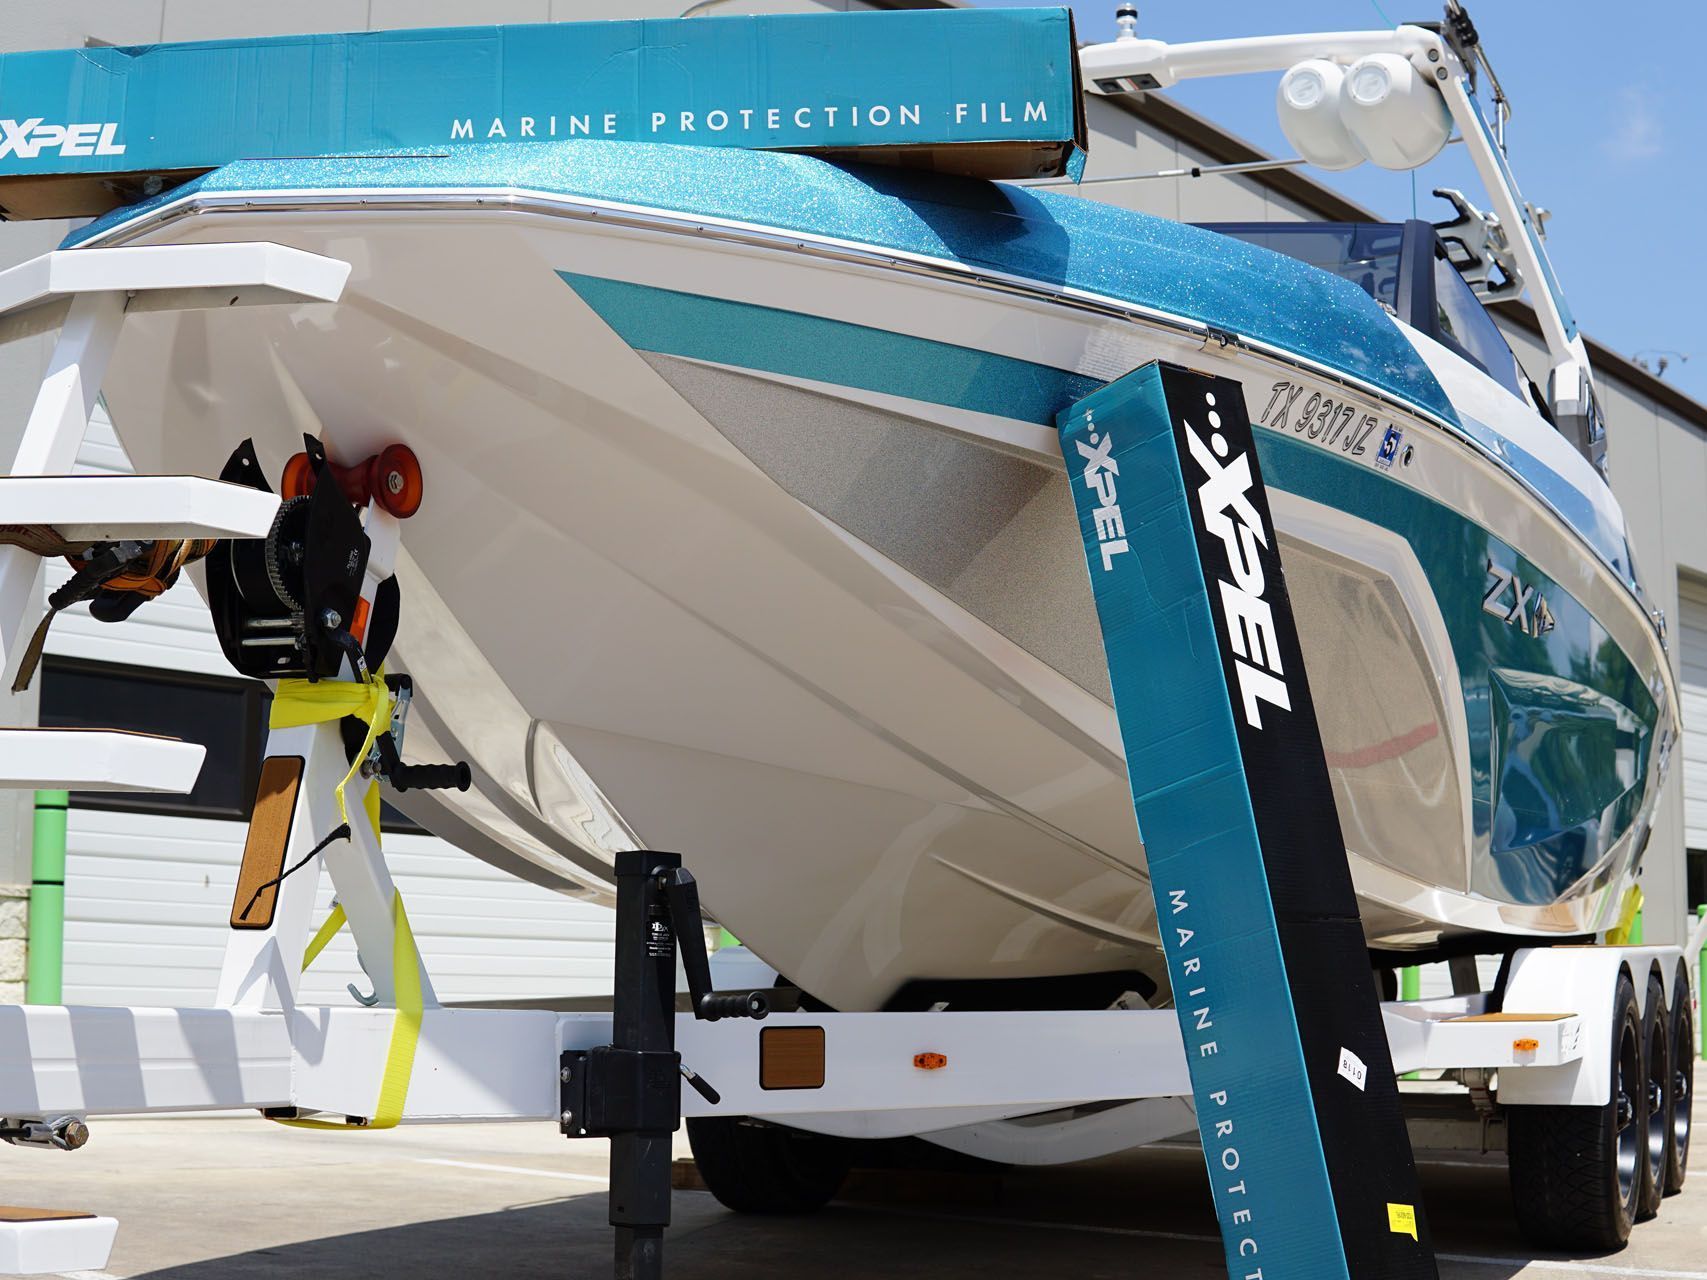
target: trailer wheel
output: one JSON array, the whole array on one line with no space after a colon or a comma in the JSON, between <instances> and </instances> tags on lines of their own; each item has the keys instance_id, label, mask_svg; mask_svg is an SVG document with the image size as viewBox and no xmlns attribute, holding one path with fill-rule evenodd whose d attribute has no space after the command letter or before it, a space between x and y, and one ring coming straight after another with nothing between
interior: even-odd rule
<instances>
[{"instance_id":1,"label":"trailer wheel","mask_svg":"<svg viewBox=\"0 0 1707 1280\"><path fill-rule=\"evenodd\" d=\"M1645 1085L1645 1102L1642 1183L1638 1220L1647 1220L1657 1215L1665 1184L1672 1118L1671 1020L1667 1011L1662 980L1656 972L1649 977L1642 1035Z\"/></svg>"},{"instance_id":2,"label":"trailer wheel","mask_svg":"<svg viewBox=\"0 0 1707 1280\"><path fill-rule=\"evenodd\" d=\"M1672 1074L1672 1112L1664 1181L1664 1194L1670 1196L1682 1190L1686 1176L1692 1114L1694 1068L1697 1051L1688 968L1680 963L1674 989L1674 997L1670 1020L1670 1058Z\"/></svg>"},{"instance_id":3,"label":"trailer wheel","mask_svg":"<svg viewBox=\"0 0 1707 1280\"><path fill-rule=\"evenodd\" d=\"M1611 1097L1605 1106L1512 1106L1506 1111L1511 1184L1518 1225L1532 1244L1545 1249L1612 1250L1626 1242L1640 1207L1647 1166L1645 1156L1645 1088L1641 1022L1630 977L1621 974L1614 997L1612 1049L1607 1066L1611 1079Z\"/></svg>"},{"instance_id":4,"label":"trailer wheel","mask_svg":"<svg viewBox=\"0 0 1707 1280\"><path fill-rule=\"evenodd\" d=\"M727 1208L742 1213L799 1214L818 1210L834 1196L852 1163L852 1146L849 1141L739 1117L702 1117L687 1119L687 1133L698 1169L709 1191Z\"/></svg>"}]
</instances>

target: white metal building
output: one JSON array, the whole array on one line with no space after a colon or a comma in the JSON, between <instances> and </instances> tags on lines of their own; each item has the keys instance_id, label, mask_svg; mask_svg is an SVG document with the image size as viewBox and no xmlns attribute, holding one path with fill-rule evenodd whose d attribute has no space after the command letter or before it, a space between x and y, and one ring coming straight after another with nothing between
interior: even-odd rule
<instances>
[{"instance_id":1,"label":"white metal building","mask_svg":"<svg viewBox=\"0 0 1707 1280\"><path fill-rule=\"evenodd\" d=\"M1685 724L1683 751L1683 805L1686 846L1692 851L1707 850L1707 583L1687 577L1679 582L1677 622L1673 632L1678 648L1681 699ZM1700 883L1701 869L1694 865L1690 888L1695 891L1689 899L1691 903L1707 901L1707 886Z\"/></svg>"},{"instance_id":2,"label":"white metal building","mask_svg":"<svg viewBox=\"0 0 1707 1280\"><path fill-rule=\"evenodd\" d=\"M113 711L175 718L164 730L211 744L205 779L189 802L145 799L122 811L74 802L69 845L65 997L70 1001L191 1004L211 998L242 838L241 816L260 751L261 699L255 685L234 678L192 593L181 586L118 627L101 626L76 609L57 622L37 689L10 705L11 721L129 723ZM1707 519L1707 408L1591 341L1609 419L1612 478L1631 520L1650 594L1672 618L1672 652L1683 679L1687 736L1677 777L1662 807L1644 876L1649 941L1677 941L1685 908L1707 898ZM428 835L388 835L395 870L441 996L449 1000L589 993L608 988L608 912L508 878ZM237 0L12 0L0 49L63 47L396 27L677 15L686 0L304 0L285 6ZM1247 175L1093 185L1083 194L1186 221L1382 220L1298 171L1286 169ZM1089 176L1102 178L1263 158L1242 140L1157 94L1141 99L1091 98L1086 104L1092 139ZM49 350L49 338L0 347L0 449L11 449ZM29 880L29 800L0 798L0 884ZM933 0L730 0L717 13L935 6ZM0 225L0 267L51 248L66 231L63 223ZM309 985L314 1000L362 982L347 937L318 962ZM1528 307L1507 303L1497 316L1519 358L1543 371ZM89 440L80 465L108 471L125 465L110 433ZM20 943L0 937L0 996L9 993Z\"/></svg>"}]
</instances>

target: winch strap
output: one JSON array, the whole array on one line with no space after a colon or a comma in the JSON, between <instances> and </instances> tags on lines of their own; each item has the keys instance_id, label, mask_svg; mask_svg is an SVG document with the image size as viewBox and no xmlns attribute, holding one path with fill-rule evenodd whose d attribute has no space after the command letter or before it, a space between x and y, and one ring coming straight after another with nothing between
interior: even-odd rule
<instances>
[{"instance_id":1,"label":"winch strap","mask_svg":"<svg viewBox=\"0 0 1707 1280\"><path fill-rule=\"evenodd\" d=\"M0 524L0 545L18 546L31 553L44 558L79 555L87 551L92 544L88 541L72 542L65 539L53 527L42 525Z\"/></svg>"},{"instance_id":2,"label":"winch strap","mask_svg":"<svg viewBox=\"0 0 1707 1280\"><path fill-rule=\"evenodd\" d=\"M308 681L304 679L282 679L278 683L269 719L271 729L292 728L355 716L367 724L367 733L347 772L335 789L341 821L349 822L345 791L371 752L374 743L389 725L393 698L384 680L384 671L382 667L365 682L337 680Z\"/></svg>"},{"instance_id":3,"label":"winch strap","mask_svg":"<svg viewBox=\"0 0 1707 1280\"><path fill-rule=\"evenodd\" d=\"M45 642L58 610L50 607L35 629L20 661L11 690L15 695L27 690L40 663L45 647Z\"/></svg>"},{"instance_id":4,"label":"winch strap","mask_svg":"<svg viewBox=\"0 0 1707 1280\"><path fill-rule=\"evenodd\" d=\"M79 566L69 579L49 595L47 610L34 632L19 664L12 687L12 693L20 693L27 689L41 660L49 632L58 612L92 596L126 567L125 562L115 562L103 556Z\"/></svg>"},{"instance_id":5,"label":"winch strap","mask_svg":"<svg viewBox=\"0 0 1707 1280\"><path fill-rule=\"evenodd\" d=\"M12 688L14 694L27 689L40 662L49 631L57 613L102 591L130 593L152 600L168 589L184 566L207 555L216 543L212 540L157 540L146 544L146 553L118 563L111 562L112 546L89 557L93 544L67 542L51 529L0 525L0 545L18 545L39 555L64 554L76 572L49 596L47 613L39 623L20 662Z\"/></svg>"}]
</instances>

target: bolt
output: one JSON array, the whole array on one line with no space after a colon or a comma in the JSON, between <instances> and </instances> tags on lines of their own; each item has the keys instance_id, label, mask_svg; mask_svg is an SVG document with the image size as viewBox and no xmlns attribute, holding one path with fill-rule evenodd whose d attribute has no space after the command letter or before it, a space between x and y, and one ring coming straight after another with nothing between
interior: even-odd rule
<instances>
[{"instance_id":1,"label":"bolt","mask_svg":"<svg viewBox=\"0 0 1707 1280\"><path fill-rule=\"evenodd\" d=\"M325 608L320 615L320 621L323 626L329 629L335 629L339 627L342 621L341 616L335 609Z\"/></svg>"},{"instance_id":2,"label":"bolt","mask_svg":"<svg viewBox=\"0 0 1707 1280\"><path fill-rule=\"evenodd\" d=\"M1429 61L1437 63L1440 59L1439 49L1431 48L1427 50L1427 57Z\"/></svg>"},{"instance_id":3,"label":"bolt","mask_svg":"<svg viewBox=\"0 0 1707 1280\"><path fill-rule=\"evenodd\" d=\"M560 1083L569 1083L572 1073L569 1067L565 1066L560 1068Z\"/></svg>"},{"instance_id":4,"label":"bolt","mask_svg":"<svg viewBox=\"0 0 1707 1280\"><path fill-rule=\"evenodd\" d=\"M1437 80L1443 81L1448 78L1447 68L1442 67L1437 68L1435 73Z\"/></svg>"},{"instance_id":5,"label":"bolt","mask_svg":"<svg viewBox=\"0 0 1707 1280\"><path fill-rule=\"evenodd\" d=\"M570 1128L574 1126L574 1113L568 1109L564 1109L560 1115L560 1122L563 1128Z\"/></svg>"},{"instance_id":6,"label":"bolt","mask_svg":"<svg viewBox=\"0 0 1707 1280\"><path fill-rule=\"evenodd\" d=\"M60 1137L66 1150L77 1150L86 1144L90 1136L88 1127L83 1121L73 1119L65 1123L60 1133Z\"/></svg>"},{"instance_id":7,"label":"bolt","mask_svg":"<svg viewBox=\"0 0 1707 1280\"><path fill-rule=\"evenodd\" d=\"M404 478L400 472L394 470L387 473L386 478L386 488L394 495L400 493L404 487Z\"/></svg>"}]
</instances>

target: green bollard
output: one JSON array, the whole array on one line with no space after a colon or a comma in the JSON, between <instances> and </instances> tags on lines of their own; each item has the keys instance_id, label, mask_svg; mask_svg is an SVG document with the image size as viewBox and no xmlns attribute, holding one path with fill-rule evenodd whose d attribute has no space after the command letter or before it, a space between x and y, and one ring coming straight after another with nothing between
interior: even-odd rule
<instances>
[{"instance_id":1,"label":"green bollard","mask_svg":"<svg viewBox=\"0 0 1707 1280\"><path fill-rule=\"evenodd\" d=\"M1415 966L1403 967L1399 972L1400 982L1400 999L1406 1001L1420 999L1420 968ZM1400 1079L1413 1080L1420 1078L1419 1073L1411 1072L1403 1075Z\"/></svg>"},{"instance_id":2,"label":"green bollard","mask_svg":"<svg viewBox=\"0 0 1707 1280\"><path fill-rule=\"evenodd\" d=\"M26 948L26 1003L54 1005L62 1003L66 838L69 797L65 790L36 790L32 846L32 871Z\"/></svg>"}]
</instances>

